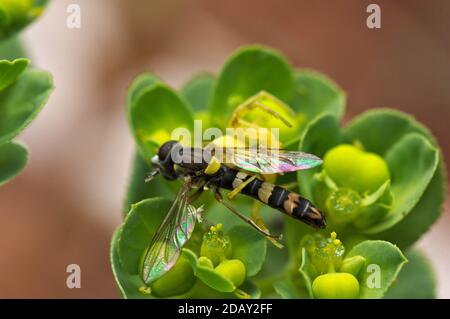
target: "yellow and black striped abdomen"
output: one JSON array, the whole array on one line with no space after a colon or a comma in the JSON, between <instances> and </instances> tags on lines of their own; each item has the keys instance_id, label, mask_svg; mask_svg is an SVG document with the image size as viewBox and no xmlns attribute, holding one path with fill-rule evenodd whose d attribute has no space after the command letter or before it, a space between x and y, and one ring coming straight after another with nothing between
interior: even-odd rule
<instances>
[{"instance_id":1,"label":"yellow and black striped abdomen","mask_svg":"<svg viewBox=\"0 0 450 319\"><path fill-rule=\"evenodd\" d=\"M298 194L290 191L284 188L264 181L258 178L255 178L243 187L240 193L256 199L267 205L280 211L292 217L300 220L308 224L321 228L325 227L325 217L310 201L302 197ZM221 173L220 187L229 190L233 190L239 187L253 176L245 172L223 166Z\"/></svg>"}]
</instances>

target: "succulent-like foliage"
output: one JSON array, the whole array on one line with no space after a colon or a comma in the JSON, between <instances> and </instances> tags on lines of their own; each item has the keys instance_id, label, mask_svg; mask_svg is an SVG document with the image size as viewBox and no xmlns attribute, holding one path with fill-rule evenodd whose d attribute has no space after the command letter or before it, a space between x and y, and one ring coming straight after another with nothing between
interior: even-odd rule
<instances>
[{"instance_id":1,"label":"succulent-like foliage","mask_svg":"<svg viewBox=\"0 0 450 319\"><path fill-rule=\"evenodd\" d=\"M340 122L345 110L346 95L340 87L326 76L315 71L293 69L287 60L277 52L260 46L249 46L239 50L230 57L218 76L203 74L196 76L177 92L152 74L141 74L130 87L127 102L128 122L137 147L124 209L125 222L114 234L111 249L111 261L116 281L124 298L182 297L191 298L235 297L242 298L276 297L291 298L338 298L433 297L435 284L431 269L424 256L410 247L436 220L441 212L444 199L444 166L438 145L429 131L410 116L390 109L375 109L357 117L343 128ZM245 119L263 127L278 127L283 148L316 154L324 159L324 166L277 177L276 183L291 185L295 191L310 199L327 215L329 223L326 230L318 232L297 221L287 218L266 207L262 207L262 216L271 230L283 232L285 248L280 250L214 202L210 194L203 195L197 203L205 205L205 221L197 225L175 266L148 288L139 277L141 258L180 185L158 178L148 184L144 182L151 158L162 143L168 140L173 129L183 127L193 131L193 119L203 119L203 129L210 127L226 128L234 109L246 100L261 91L267 92L291 107L293 112L287 115L293 127L288 128L272 117L257 112ZM238 196L232 203L240 211L249 212L253 204L252 200ZM416 284L421 286L421 294L410 288ZM382 272L371 277L377 265Z\"/></svg>"},{"instance_id":2,"label":"succulent-like foliage","mask_svg":"<svg viewBox=\"0 0 450 319\"><path fill-rule=\"evenodd\" d=\"M0 3L0 41L19 32L43 13L48 2L48 0L2 0Z\"/></svg>"},{"instance_id":3,"label":"succulent-like foliage","mask_svg":"<svg viewBox=\"0 0 450 319\"><path fill-rule=\"evenodd\" d=\"M12 34L17 32L32 20L35 14L43 10L43 1L33 1L5 0L0 2L0 185L5 184L17 175L25 167L28 157L28 152L23 144L13 141L31 122L37 115L45 104L53 88L52 79L48 73L29 67L29 60L25 58L19 42L16 38L4 39Z\"/></svg>"}]
</instances>

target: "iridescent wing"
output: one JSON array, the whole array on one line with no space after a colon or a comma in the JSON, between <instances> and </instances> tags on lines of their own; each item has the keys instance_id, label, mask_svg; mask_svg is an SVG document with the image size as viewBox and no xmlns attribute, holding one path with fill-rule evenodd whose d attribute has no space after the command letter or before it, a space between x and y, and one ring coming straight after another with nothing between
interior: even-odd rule
<instances>
[{"instance_id":1,"label":"iridescent wing","mask_svg":"<svg viewBox=\"0 0 450 319\"><path fill-rule=\"evenodd\" d=\"M174 266L180 255L182 247L189 239L193 231L199 210L189 204L190 181L186 180L177 195L168 212L149 245L144 257L141 274L144 281L148 285L163 275Z\"/></svg>"},{"instance_id":2,"label":"iridescent wing","mask_svg":"<svg viewBox=\"0 0 450 319\"><path fill-rule=\"evenodd\" d=\"M227 148L226 154L225 163L230 163L244 170L259 174L270 174L288 172L313 168L322 164L322 160L318 157L312 154L296 151L289 151L277 149L263 148Z\"/></svg>"}]
</instances>

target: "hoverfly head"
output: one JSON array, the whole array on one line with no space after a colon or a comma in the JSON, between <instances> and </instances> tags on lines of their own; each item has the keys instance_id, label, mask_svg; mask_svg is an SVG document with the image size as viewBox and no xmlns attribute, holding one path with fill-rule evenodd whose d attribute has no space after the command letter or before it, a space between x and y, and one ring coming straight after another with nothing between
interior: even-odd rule
<instances>
[{"instance_id":1,"label":"hoverfly head","mask_svg":"<svg viewBox=\"0 0 450 319\"><path fill-rule=\"evenodd\" d=\"M155 176L160 173L168 180L175 180L178 176L174 170L174 162L172 158L172 153L182 146L176 141L167 141L158 149L158 153L152 158L152 162L153 170L150 174L147 180L151 180Z\"/></svg>"}]
</instances>

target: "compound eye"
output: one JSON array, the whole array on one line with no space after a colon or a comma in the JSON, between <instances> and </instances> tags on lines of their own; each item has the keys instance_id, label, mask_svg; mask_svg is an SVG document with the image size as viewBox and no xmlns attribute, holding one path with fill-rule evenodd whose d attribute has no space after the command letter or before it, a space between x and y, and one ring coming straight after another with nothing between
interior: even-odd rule
<instances>
[{"instance_id":1,"label":"compound eye","mask_svg":"<svg viewBox=\"0 0 450 319\"><path fill-rule=\"evenodd\" d=\"M178 143L175 141L168 141L161 146L158 151L158 158L161 160L159 161L164 161L170 154L173 147L173 146Z\"/></svg>"}]
</instances>

